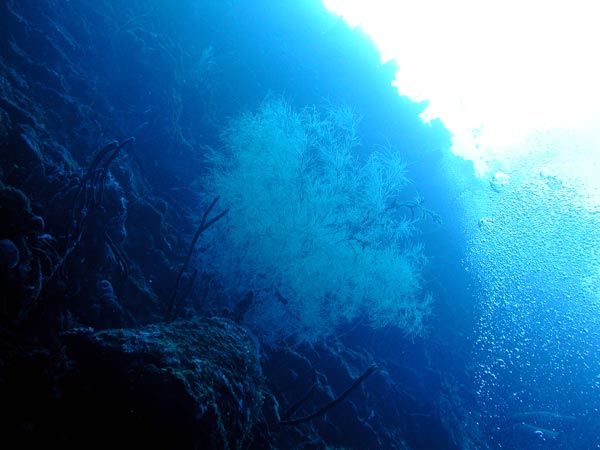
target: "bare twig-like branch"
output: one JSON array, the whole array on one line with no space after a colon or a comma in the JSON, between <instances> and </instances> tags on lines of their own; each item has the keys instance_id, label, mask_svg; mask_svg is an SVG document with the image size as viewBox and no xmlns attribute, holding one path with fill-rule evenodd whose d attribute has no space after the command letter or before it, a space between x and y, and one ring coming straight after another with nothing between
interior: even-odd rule
<instances>
[{"instance_id":1,"label":"bare twig-like branch","mask_svg":"<svg viewBox=\"0 0 600 450\"><path fill-rule=\"evenodd\" d=\"M338 397L313 413L296 419L287 420L283 420L279 422L282 425L297 425L314 419L324 414L336 405L340 403L357 387L367 378L375 372L378 368L376 364L372 364L363 374L354 381L352 385L348 388ZM294 405L296 410L300 405Z\"/></svg>"}]
</instances>

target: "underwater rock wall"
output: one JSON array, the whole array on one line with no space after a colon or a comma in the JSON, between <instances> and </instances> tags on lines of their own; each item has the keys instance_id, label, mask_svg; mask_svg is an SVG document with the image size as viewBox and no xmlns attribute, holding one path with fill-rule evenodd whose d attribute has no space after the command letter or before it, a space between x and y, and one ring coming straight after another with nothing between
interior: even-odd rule
<instances>
[{"instance_id":1,"label":"underwater rock wall","mask_svg":"<svg viewBox=\"0 0 600 450\"><path fill-rule=\"evenodd\" d=\"M62 337L67 353L72 359L72 367L59 383L68 400L62 409L72 443L79 441L82 445L91 440L98 443L169 448L208 448L238 449L247 448L252 441L252 428L259 419L263 400L262 387L263 380L254 342L243 330L227 320L214 318L163 325L151 325L136 329L117 329L95 332L88 329L76 329L66 332Z\"/></svg>"},{"instance_id":2,"label":"underwater rock wall","mask_svg":"<svg viewBox=\"0 0 600 450\"><path fill-rule=\"evenodd\" d=\"M268 0L247 11L237 2L165 2L161 0L107 1L9 0L0 4L0 329L0 391L4 416L8 416L6 440L17 439L25 446L60 444L62 448L78 448L95 442L112 446L158 444L171 448L398 448L452 449L464 437L451 438L447 428L461 422L451 388L444 388L419 342L412 358L399 362L381 350L382 341L401 349L411 344L400 335L374 337L368 345L337 341L298 349L260 347L253 336L226 318L200 318L202 295L190 288L195 280L202 286L202 273L181 271L195 231L212 198L204 199L202 153L216 144L223 118L255 104L273 90L290 93L299 106L333 101L380 108L362 121L366 136L419 128L415 142L427 134L418 117L419 107L389 100L391 68L380 68L374 47L357 37L350 46L336 38L340 23L324 24L317 13L309 42L305 42L297 7L286 16L281 2ZM281 418L306 415L337 399L375 359L381 368L318 420L282 427ZM263 39L291 35L276 49L266 47ZM431 393L448 392L446 413L439 417L440 400ZM175 295L178 322L166 313ZM357 53L376 64L358 63ZM278 26L272 13L288 18ZM125 433L124 441L117 441L116 430ZM222 312L235 320L235 310ZM364 81L374 76L382 83Z\"/></svg>"}]
</instances>

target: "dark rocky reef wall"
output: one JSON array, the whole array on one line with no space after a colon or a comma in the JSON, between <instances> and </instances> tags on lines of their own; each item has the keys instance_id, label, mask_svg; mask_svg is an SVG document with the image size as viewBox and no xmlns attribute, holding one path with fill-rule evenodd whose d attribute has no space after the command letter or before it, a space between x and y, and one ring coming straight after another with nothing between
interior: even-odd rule
<instances>
[{"instance_id":1,"label":"dark rocky reef wall","mask_svg":"<svg viewBox=\"0 0 600 450\"><path fill-rule=\"evenodd\" d=\"M2 440L22 442L21 449L53 444L65 448L160 445L164 448L397 448L451 449L474 439L457 426L468 420L457 406L460 401L453 384L432 365L421 342L414 344L393 333L357 337L352 331L338 341L313 348L264 348L231 318L203 317L197 292L178 306L176 317L167 313L174 293L185 298L195 277L191 268L176 285L198 223L213 199L202 196L202 151L219 144L218 133L226 118L258 103L271 92L288 94L298 106L339 101L369 112L362 124L365 137L404 134L435 152L440 141L417 119L421 106L390 95L393 67L381 67L373 45L324 13L319 2L243 1L86 0L70 1L7 0L0 5L0 393L4 423ZM380 368L339 404L314 421L285 426L280 419L307 415L334 400L376 359ZM406 359L398 363L398 349L406 349Z\"/></svg>"}]
</instances>

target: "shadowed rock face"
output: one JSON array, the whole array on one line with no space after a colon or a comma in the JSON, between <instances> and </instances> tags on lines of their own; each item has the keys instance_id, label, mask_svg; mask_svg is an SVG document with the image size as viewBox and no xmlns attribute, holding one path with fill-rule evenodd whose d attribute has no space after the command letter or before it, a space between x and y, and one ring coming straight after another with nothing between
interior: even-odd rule
<instances>
[{"instance_id":1,"label":"shadowed rock face","mask_svg":"<svg viewBox=\"0 0 600 450\"><path fill-rule=\"evenodd\" d=\"M61 336L64 352L61 360L48 354L46 358L39 354L23 355L18 366L13 361L15 374L30 380L31 393L24 388L15 389L5 396L4 408L12 406L8 427L25 447L58 442L67 448L87 448L94 446L130 445L135 447L187 449L198 448L249 448L253 428L259 420L263 397L261 373L256 345L248 334L228 320L215 318L130 329L115 329L96 332L88 328L72 329ZM43 375L45 359L46 369L52 367L52 376Z\"/></svg>"},{"instance_id":2,"label":"shadowed rock face","mask_svg":"<svg viewBox=\"0 0 600 450\"><path fill-rule=\"evenodd\" d=\"M249 443L251 430L257 419L262 403L261 387L262 377L255 345L249 336L240 328L225 319L203 319L164 325L152 325L137 329L118 329L95 332L86 328L72 330L63 335L70 369L60 384L62 398L60 406L66 425L62 432L74 443L85 445L91 441L114 443L118 437L129 444L162 444L166 448L242 448Z\"/></svg>"}]
</instances>

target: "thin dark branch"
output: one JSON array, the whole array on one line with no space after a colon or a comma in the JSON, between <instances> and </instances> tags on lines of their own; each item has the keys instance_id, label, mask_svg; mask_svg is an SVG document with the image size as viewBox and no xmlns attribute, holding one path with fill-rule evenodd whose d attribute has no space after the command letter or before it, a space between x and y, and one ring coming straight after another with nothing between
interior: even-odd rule
<instances>
[{"instance_id":1,"label":"thin dark branch","mask_svg":"<svg viewBox=\"0 0 600 450\"><path fill-rule=\"evenodd\" d=\"M378 368L376 364L372 364L361 376L354 381L352 385L348 388L338 397L313 413L306 416L290 420L283 420L279 422L282 425L297 425L314 419L324 414L336 405L340 403L357 387L367 378L375 372Z\"/></svg>"},{"instance_id":2,"label":"thin dark branch","mask_svg":"<svg viewBox=\"0 0 600 450\"><path fill-rule=\"evenodd\" d=\"M70 219L67 224L65 232L65 245L62 258L52 270L49 279L59 272L64 270L67 260L77 249L81 241L86 225L86 219L91 211L96 209L101 205L106 180L110 166L123 147L135 141L135 137L129 137L121 143L117 141L112 141L97 151L94 155L79 183L75 192L72 202ZM109 242L112 250L117 249ZM119 259L118 248L115 255ZM120 264L124 263L126 259L122 258Z\"/></svg>"},{"instance_id":3,"label":"thin dark branch","mask_svg":"<svg viewBox=\"0 0 600 450\"><path fill-rule=\"evenodd\" d=\"M188 297L191 292L196 280L198 274L198 270L196 268L192 274L189 281L185 291L184 292L181 297L181 299L176 305L176 309L173 314L174 317L177 317L180 313L182 309L183 304L182 300Z\"/></svg>"},{"instance_id":4,"label":"thin dark branch","mask_svg":"<svg viewBox=\"0 0 600 450\"><path fill-rule=\"evenodd\" d=\"M206 222L208 215L221 196L216 196L205 211L200 224L191 243L184 263L178 274L174 288L168 303L166 315L167 320L174 320L175 316L174 311L177 311L176 304L177 296L183 275L187 268L191 259L196 244L201 233L229 212L229 208L226 209L209 221Z\"/></svg>"},{"instance_id":5,"label":"thin dark branch","mask_svg":"<svg viewBox=\"0 0 600 450\"><path fill-rule=\"evenodd\" d=\"M284 421L285 420L292 416L300 407L303 404L313 395L316 390L317 386L320 386L318 381L312 384L312 385L305 395L298 401L291 406L281 417Z\"/></svg>"}]
</instances>

